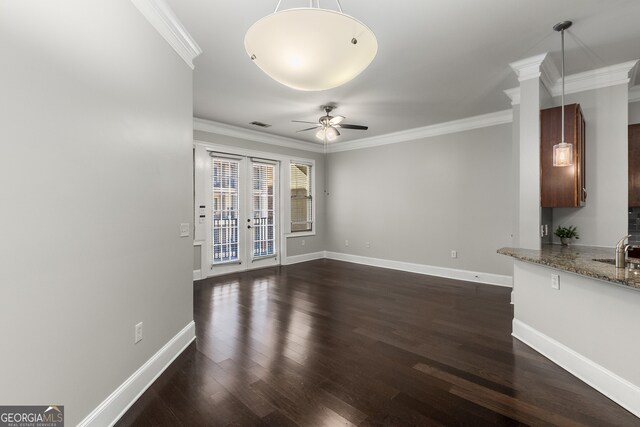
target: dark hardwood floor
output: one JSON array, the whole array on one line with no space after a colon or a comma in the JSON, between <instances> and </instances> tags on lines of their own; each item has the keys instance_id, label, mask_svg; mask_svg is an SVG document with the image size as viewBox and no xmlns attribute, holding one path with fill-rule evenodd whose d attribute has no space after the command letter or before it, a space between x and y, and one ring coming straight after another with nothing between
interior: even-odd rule
<instances>
[{"instance_id":1,"label":"dark hardwood floor","mask_svg":"<svg viewBox=\"0 0 640 427\"><path fill-rule=\"evenodd\" d=\"M451 280L327 260L319 260L301 264L242 273L196 282L194 293L194 311L197 339L159 378L119 421L118 426L225 426L229 425L312 426L360 425L365 426L443 426L544 425L575 426L640 425L640 420L511 336L512 307L509 303L511 289Z\"/></svg>"}]
</instances>

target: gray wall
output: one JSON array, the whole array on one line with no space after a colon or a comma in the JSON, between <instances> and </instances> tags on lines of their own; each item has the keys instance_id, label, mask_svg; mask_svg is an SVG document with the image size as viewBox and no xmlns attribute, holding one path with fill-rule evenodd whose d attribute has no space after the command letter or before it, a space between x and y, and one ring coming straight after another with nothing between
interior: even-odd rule
<instances>
[{"instance_id":1,"label":"gray wall","mask_svg":"<svg viewBox=\"0 0 640 427\"><path fill-rule=\"evenodd\" d=\"M326 198L323 192L324 174L324 155L325 154L293 149L257 142L201 131L194 131L193 139L197 141L202 141L225 145L238 148L278 154L288 156L311 159L315 160L316 171L315 175L316 181L315 185L316 191L316 236L295 237L287 238L287 256L292 256L323 251L325 250L326 218L325 212ZM304 245L301 244L304 239Z\"/></svg>"},{"instance_id":2,"label":"gray wall","mask_svg":"<svg viewBox=\"0 0 640 427\"><path fill-rule=\"evenodd\" d=\"M68 426L76 425L192 320L192 243L190 238L179 238L179 224L192 222L192 72L129 0L100 1L71 0L60 2L23 0L2 2L0 17L0 80L3 86L0 101L0 220L4 224L0 246L0 302L0 335L2 339L0 371L0 404L64 404ZM134 324L144 321L144 339L134 346Z\"/></svg>"},{"instance_id":3,"label":"gray wall","mask_svg":"<svg viewBox=\"0 0 640 427\"><path fill-rule=\"evenodd\" d=\"M628 115L629 119L629 124L636 124L640 123L640 102L636 101L637 102L630 103L629 106L629 111Z\"/></svg>"},{"instance_id":4,"label":"gray wall","mask_svg":"<svg viewBox=\"0 0 640 427\"><path fill-rule=\"evenodd\" d=\"M513 195L512 126L508 124L409 142L331 154L328 159L329 187L327 214L329 221L327 247L329 251L436 266L500 274L511 275L511 261L494 253L498 248L511 245ZM458 259L450 258L450 250L458 250ZM349 246L345 246L345 240L349 240Z\"/></svg>"},{"instance_id":5,"label":"gray wall","mask_svg":"<svg viewBox=\"0 0 640 427\"><path fill-rule=\"evenodd\" d=\"M628 214L628 177L627 173L628 143L627 129L628 123L628 85L615 86L568 95L564 98L567 104L580 103L586 124L586 182L588 195L585 207L574 209L553 209L553 227L573 225L578 227L580 238L576 243L597 246L614 246L619 239L624 236L627 230Z\"/></svg>"}]
</instances>

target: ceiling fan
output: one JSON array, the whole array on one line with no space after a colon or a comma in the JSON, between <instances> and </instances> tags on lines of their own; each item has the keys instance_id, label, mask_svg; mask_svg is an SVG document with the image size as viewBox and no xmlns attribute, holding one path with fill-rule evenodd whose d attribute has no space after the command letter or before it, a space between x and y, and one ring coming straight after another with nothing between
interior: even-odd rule
<instances>
[{"instance_id":1,"label":"ceiling fan","mask_svg":"<svg viewBox=\"0 0 640 427\"><path fill-rule=\"evenodd\" d=\"M317 124L309 128L300 130L296 132L303 132L318 129L316 136L320 140L332 142L335 141L340 134L339 129L367 130L368 126L350 124L342 123L345 117L341 116L331 116L330 113L337 107L334 105L325 105L320 108L325 112L325 115L320 117ZM313 122L293 120L292 122L314 124Z\"/></svg>"}]
</instances>

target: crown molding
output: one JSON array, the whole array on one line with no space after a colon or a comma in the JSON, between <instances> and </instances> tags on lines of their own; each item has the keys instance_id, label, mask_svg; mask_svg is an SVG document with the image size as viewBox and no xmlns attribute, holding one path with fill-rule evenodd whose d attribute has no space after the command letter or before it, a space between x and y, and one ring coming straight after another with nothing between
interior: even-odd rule
<instances>
[{"instance_id":1,"label":"crown molding","mask_svg":"<svg viewBox=\"0 0 640 427\"><path fill-rule=\"evenodd\" d=\"M638 63L638 60L634 60L610 66L571 75L565 77L565 94L576 93L584 91L613 86L621 84L628 84L630 81L630 73ZM560 96L562 92L561 77L556 80L554 87L550 88L550 93L554 96Z\"/></svg>"},{"instance_id":2,"label":"crown molding","mask_svg":"<svg viewBox=\"0 0 640 427\"><path fill-rule=\"evenodd\" d=\"M629 103L636 102L640 101L640 85L639 85L632 87L629 91Z\"/></svg>"},{"instance_id":3,"label":"crown molding","mask_svg":"<svg viewBox=\"0 0 640 427\"><path fill-rule=\"evenodd\" d=\"M329 145L326 151L331 153L361 149L411 141L431 137L498 125L511 123L513 119L512 109L501 111L418 128L411 129L368 138L358 139ZM323 145L290 138L278 136L199 118L193 118L194 130L206 132L294 149L320 153L324 152Z\"/></svg>"},{"instance_id":4,"label":"crown molding","mask_svg":"<svg viewBox=\"0 0 640 427\"><path fill-rule=\"evenodd\" d=\"M548 54L544 53L538 55L520 60L509 64L512 69L516 74L520 82L534 78L541 77L541 69L542 65L546 58Z\"/></svg>"},{"instance_id":5,"label":"crown molding","mask_svg":"<svg viewBox=\"0 0 640 427\"><path fill-rule=\"evenodd\" d=\"M194 130L212 133L246 140L294 149L320 153L324 152L322 145L292 138L278 136L222 123L194 117L193 122Z\"/></svg>"},{"instance_id":6,"label":"crown molding","mask_svg":"<svg viewBox=\"0 0 640 427\"><path fill-rule=\"evenodd\" d=\"M631 80L630 75L636 71L638 60L634 60L610 66L587 71L571 75L565 76L565 95L575 93L623 84L628 84ZM560 96L562 92L562 85L561 76L555 77L553 65L545 65L545 71L548 75L547 82L542 79L550 94L554 97ZM518 87L503 91L511 100L513 105L519 104L520 100L520 88ZM630 92L630 103L631 101L631 94Z\"/></svg>"},{"instance_id":7,"label":"crown molding","mask_svg":"<svg viewBox=\"0 0 640 427\"><path fill-rule=\"evenodd\" d=\"M542 83L547 89L551 93L557 85L561 78L561 74L558 70L554 63L553 63L548 56L543 62L541 66L541 74L540 79Z\"/></svg>"},{"instance_id":8,"label":"crown molding","mask_svg":"<svg viewBox=\"0 0 640 427\"><path fill-rule=\"evenodd\" d=\"M202 50L191 36L165 1L166 0L131 0L133 4L187 64L192 69L194 69L193 59L202 53Z\"/></svg>"},{"instance_id":9,"label":"crown molding","mask_svg":"<svg viewBox=\"0 0 640 427\"><path fill-rule=\"evenodd\" d=\"M498 125L511 123L513 119L513 111L510 109L496 112L423 127L366 138L349 141L333 145L329 145L327 152L339 152L373 147L411 141L431 137Z\"/></svg>"},{"instance_id":10,"label":"crown molding","mask_svg":"<svg viewBox=\"0 0 640 427\"><path fill-rule=\"evenodd\" d=\"M640 67L639 65L638 67L638 63L640 63L637 59L636 62L636 64L631 70L629 73L630 83L631 85L635 85L635 84L638 74Z\"/></svg>"},{"instance_id":11,"label":"crown molding","mask_svg":"<svg viewBox=\"0 0 640 427\"><path fill-rule=\"evenodd\" d=\"M517 87L515 88L509 89L502 91L510 98L511 102L511 106L520 104L520 89L521 88Z\"/></svg>"}]
</instances>

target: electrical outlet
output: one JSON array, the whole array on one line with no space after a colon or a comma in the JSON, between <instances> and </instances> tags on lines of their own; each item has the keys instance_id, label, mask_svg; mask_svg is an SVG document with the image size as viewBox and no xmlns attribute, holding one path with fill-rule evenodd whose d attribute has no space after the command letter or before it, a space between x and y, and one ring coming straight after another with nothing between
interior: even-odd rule
<instances>
[{"instance_id":1,"label":"electrical outlet","mask_svg":"<svg viewBox=\"0 0 640 427\"><path fill-rule=\"evenodd\" d=\"M180 226L180 237L189 237L190 233L190 224L188 223L181 223Z\"/></svg>"},{"instance_id":2,"label":"electrical outlet","mask_svg":"<svg viewBox=\"0 0 640 427\"><path fill-rule=\"evenodd\" d=\"M305 241L303 238L301 241L301 246L305 246Z\"/></svg>"},{"instance_id":3,"label":"electrical outlet","mask_svg":"<svg viewBox=\"0 0 640 427\"><path fill-rule=\"evenodd\" d=\"M366 248L370 248L371 244L368 240L365 244L365 246Z\"/></svg>"},{"instance_id":4,"label":"electrical outlet","mask_svg":"<svg viewBox=\"0 0 640 427\"><path fill-rule=\"evenodd\" d=\"M560 289L559 276L558 274L552 274L551 277L551 287L554 289L558 290Z\"/></svg>"},{"instance_id":5,"label":"electrical outlet","mask_svg":"<svg viewBox=\"0 0 640 427\"><path fill-rule=\"evenodd\" d=\"M349 246L349 240L345 240L345 246Z\"/></svg>"},{"instance_id":6,"label":"electrical outlet","mask_svg":"<svg viewBox=\"0 0 640 427\"><path fill-rule=\"evenodd\" d=\"M143 338L143 322L141 322L135 325L135 333L134 344L136 344L142 340Z\"/></svg>"},{"instance_id":7,"label":"electrical outlet","mask_svg":"<svg viewBox=\"0 0 640 427\"><path fill-rule=\"evenodd\" d=\"M451 255L450 253L451 258L457 258L457 251L455 250L451 250Z\"/></svg>"},{"instance_id":8,"label":"electrical outlet","mask_svg":"<svg viewBox=\"0 0 640 427\"><path fill-rule=\"evenodd\" d=\"M540 227L540 236L543 237L548 236L548 224L542 224Z\"/></svg>"}]
</instances>

